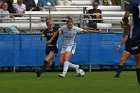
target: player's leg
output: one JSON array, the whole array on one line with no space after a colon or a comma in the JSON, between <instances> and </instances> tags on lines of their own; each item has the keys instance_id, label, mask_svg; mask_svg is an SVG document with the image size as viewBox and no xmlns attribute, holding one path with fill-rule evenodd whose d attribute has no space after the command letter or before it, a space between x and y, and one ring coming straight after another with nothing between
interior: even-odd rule
<instances>
[{"instance_id":1,"label":"player's leg","mask_svg":"<svg viewBox=\"0 0 140 93\"><path fill-rule=\"evenodd\" d=\"M64 69L64 62L65 62L65 52L66 52L66 47L62 46L62 49L61 49L61 54L60 54L60 65L63 66L63 71L62 74L59 74L60 77L65 77L66 73ZM65 66L65 69L66 69L66 66ZM66 64L65 64L66 65ZM68 66L67 67L68 67Z\"/></svg>"},{"instance_id":2,"label":"player's leg","mask_svg":"<svg viewBox=\"0 0 140 93\"><path fill-rule=\"evenodd\" d=\"M73 46L69 46L66 50L69 53L70 51L71 55L74 55L76 49L76 45ZM71 62L69 62L69 67L72 68L76 70L76 75L78 75L79 65L76 64L73 64ZM66 58L64 59L67 60ZM66 57L66 56L65 57Z\"/></svg>"},{"instance_id":3,"label":"player's leg","mask_svg":"<svg viewBox=\"0 0 140 93\"><path fill-rule=\"evenodd\" d=\"M72 64L71 62L69 62L69 60L75 52L75 49L76 47L75 46L70 46L65 49L66 52L63 55L60 56L63 58L62 62L60 61L62 65L64 61L64 66L63 66L63 73L59 75L65 77L66 74L69 67L76 69L76 72L78 72L78 69L79 69L79 65ZM63 57L62 56L63 56Z\"/></svg>"},{"instance_id":4,"label":"player's leg","mask_svg":"<svg viewBox=\"0 0 140 93\"><path fill-rule=\"evenodd\" d=\"M47 64L49 64L50 61L54 58L56 54L54 52L50 52L49 55L47 55L43 64L41 68L42 69L37 70L36 74L37 72L37 77L40 77L43 72L45 71Z\"/></svg>"},{"instance_id":5,"label":"player's leg","mask_svg":"<svg viewBox=\"0 0 140 93\"><path fill-rule=\"evenodd\" d=\"M63 66L65 61L65 53L61 53L60 56L60 65Z\"/></svg>"},{"instance_id":6,"label":"player's leg","mask_svg":"<svg viewBox=\"0 0 140 93\"><path fill-rule=\"evenodd\" d=\"M49 64L50 60L51 61L58 51L56 51L54 47L46 47L45 53L46 55L45 59L41 68L42 69L40 69L36 71L37 75L37 77L40 77L43 72L45 71L47 64Z\"/></svg>"},{"instance_id":7,"label":"player's leg","mask_svg":"<svg viewBox=\"0 0 140 93\"><path fill-rule=\"evenodd\" d=\"M50 67L51 66L53 70L54 68L55 63L51 60L58 54L58 50L57 46L52 46L54 47L47 47L46 51L46 55L47 55L45 58L45 60L42 67L43 72L46 68L48 65Z\"/></svg>"},{"instance_id":8,"label":"player's leg","mask_svg":"<svg viewBox=\"0 0 140 93\"><path fill-rule=\"evenodd\" d=\"M125 51L124 51L121 56L119 62L119 63L116 70L114 77L119 77L121 72L123 69L124 62L128 60L131 54L129 52Z\"/></svg>"},{"instance_id":9,"label":"player's leg","mask_svg":"<svg viewBox=\"0 0 140 93\"><path fill-rule=\"evenodd\" d=\"M65 63L66 61L69 65L69 67L76 70L76 76L78 73L79 65L73 64L68 60L72 57L72 55L75 53L73 51L69 52L70 51L66 51L65 56ZM74 49L74 51L75 51L75 50Z\"/></svg>"},{"instance_id":10,"label":"player's leg","mask_svg":"<svg viewBox=\"0 0 140 93\"><path fill-rule=\"evenodd\" d=\"M52 71L56 70L55 69L55 63L52 59L47 66L50 67L51 67Z\"/></svg>"},{"instance_id":11,"label":"player's leg","mask_svg":"<svg viewBox=\"0 0 140 93\"><path fill-rule=\"evenodd\" d=\"M64 65L63 66L63 70L62 74L59 74L60 77L65 77L69 66L69 59L70 59L72 55L71 52L64 52L66 53L62 53L60 56L60 64Z\"/></svg>"},{"instance_id":12,"label":"player's leg","mask_svg":"<svg viewBox=\"0 0 140 93\"><path fill-rule=\"evenodd\" d=\"M50 52L49 54L45 59L44 67L46 68L46 66L50 67L55 63L51 60L57 55L53 52Z\"/></svg>"},{"instance_id":13,"label":"player's leg","mask_svg":"<svg viewBox=\"0 0 140 93\"><path fill-rule=\"evenodd\" d=\"M134 57L135 57L136 65L136 72L139 85L140 85L140 54L135 54Z\"/></svg>"}]
</instances>

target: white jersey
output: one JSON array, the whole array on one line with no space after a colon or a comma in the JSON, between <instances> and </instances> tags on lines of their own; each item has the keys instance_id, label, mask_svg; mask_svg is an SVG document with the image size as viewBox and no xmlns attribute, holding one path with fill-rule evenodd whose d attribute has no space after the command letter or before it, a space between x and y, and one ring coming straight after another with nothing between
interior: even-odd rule
<instances>
[{"instance_id":1,"label":"white jersey","mask_svg":"<svg viewBox=\"0 0 140 93\"><path fill-rule=\"evenodd\" d=\"M1 20L2 18L2 22L10 22L10 20L9 11L7 11L9 10L5 11L2 9L0 9L0 15L1 13L0 18Z\"/></svg>"},{"instance_id":2,"label":"white jersey","mask_svg":"<svg viewBox=\"0 0 140 93\"><path fill-rule=\"evenodd\" d=\"M59 27L59 31L62 31L63 39L63 46L71 46L75 45L75 40L77 33L79 33L83 31L84 30L78 27L74 26L69 30L67 27L67 25L65 25L63 26L60 28Z\"/></svg>"}]
</instances>

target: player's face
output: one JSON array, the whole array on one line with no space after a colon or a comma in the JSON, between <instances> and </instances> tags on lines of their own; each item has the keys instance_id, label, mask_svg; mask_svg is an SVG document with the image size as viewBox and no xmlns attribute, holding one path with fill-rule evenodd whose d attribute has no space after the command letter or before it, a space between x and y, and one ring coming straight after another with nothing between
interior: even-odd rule
<instances>
[{"instance_id":1,"label":"player's face","mask_svg":"<svg viewBox=\"0 0 140 93\"><path fill-rule=\"evenodd\" d=\"M67 28L70 29L73 27L73 23L72 22L68 22L70 23L67 23Z\"/></svg>"},{"instance_id":2,"label":"player's face","mask_svg":"<svg viewBox=\"0 0 140 93\"><path fill-rule=\"evenodd\" d=\"M52 29L53 22L51 21L53 20L48 20L47 19L46 24L48 28L48 29Z\"/></svg>"}]
</instances>

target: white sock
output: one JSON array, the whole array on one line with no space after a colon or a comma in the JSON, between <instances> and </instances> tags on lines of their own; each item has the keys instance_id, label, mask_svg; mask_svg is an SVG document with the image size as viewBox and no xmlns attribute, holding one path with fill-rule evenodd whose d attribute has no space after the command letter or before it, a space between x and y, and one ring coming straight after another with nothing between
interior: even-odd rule
<instances>
[{"instance_id":1,"label":"white sock","mask_svg":"<svg viewBox=\"0 0 140 93\"><path fill-rule=\"evenodd\" d=\"M75 70L76 66L76 65L69 62L69 66L70 68L74 68Z\"/></svg>"},{"instance_id":2,"label":"white sock","mask_svg":"<svg viewBox=\"0 0 140 93\"><path fill-rule=\"evenodd\" d=\"M67 61L64 62L63 70L63 74L66 74L69 66L69 62Z\"/></svg>"}]
</instances>

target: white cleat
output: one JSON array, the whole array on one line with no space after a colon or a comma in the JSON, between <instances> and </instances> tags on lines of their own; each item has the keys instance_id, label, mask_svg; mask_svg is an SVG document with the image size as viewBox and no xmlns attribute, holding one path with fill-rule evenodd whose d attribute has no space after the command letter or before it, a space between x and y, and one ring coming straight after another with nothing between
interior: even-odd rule
<instances>
[{"instance_id":1,"label":"white cleat","mask_svg":"<svg viewBox=\"0 0 140 93\"><path fill-rule=\"evenodd\" d=\"M59 74L60 77L65 78L65 74L61 73L63 74Z\"/></svg>"},{"instance_id":2,"label":"white cleat","mask_svg":"<svg viewBox=\"0 0 140 93\"><path fill-rule=\"evenodd\" d=\"M76 65L76 69L75 67L76 71L76 75L78 75L79 67L79 65Z\"/></svg>"}]
</instances>

